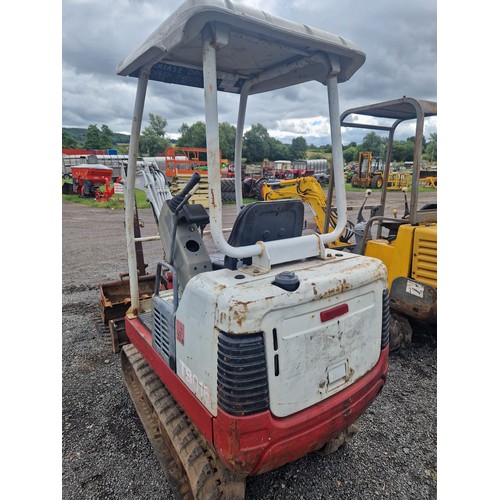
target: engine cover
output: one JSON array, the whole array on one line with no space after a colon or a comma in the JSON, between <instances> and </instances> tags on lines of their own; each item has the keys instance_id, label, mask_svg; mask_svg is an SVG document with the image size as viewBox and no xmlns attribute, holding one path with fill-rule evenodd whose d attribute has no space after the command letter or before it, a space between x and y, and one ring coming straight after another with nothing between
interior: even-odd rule
<instances>
[{"instance_id":1,"label":"engine cover","mask_svg":"<svg viewBox=\"0 0 500 500\"><path fill-rule=\"evenodd\" d=\"M213 415L217 415L217 360L219 335L233 335L263 334L269 393L269 406L272 413L279 417L288 416L323 400L347 387L372 369L379 359L381 347L383 300L383 292L387 287L386 268L379 260L344 252L337 252L328 260L314 259L275 266L270 273L254 276L224 269L195 275L187 284L177 309L176 330L177 374ZM276 285L276 276L285 271L294 273L300 285L293 292Z\"/></svg>"}]
</instances>

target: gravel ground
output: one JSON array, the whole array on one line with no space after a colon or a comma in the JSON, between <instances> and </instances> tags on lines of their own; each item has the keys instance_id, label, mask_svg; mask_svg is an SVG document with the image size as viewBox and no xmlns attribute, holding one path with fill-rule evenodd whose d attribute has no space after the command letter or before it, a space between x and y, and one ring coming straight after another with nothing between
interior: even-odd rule
<instances>
[{"instance_id":1,"label":"gravel ground","mask_svg":"<svg viewBox=\"0 0 500 500\"><path fill-rule=\"evenodd\" d=\"M173 498L123 383L118 355L113 354L108 334L101 322L98 283L118 279L118 273L127 272L122 211L106 210L63 202L62 213L62 498L66 500L99 499L166 499ZM387 384L379 397L360 420L360 431L351 443L328 458L312 455L247 481L247 499L374 499L431 499L437 497L437 363L435 338L417 337L409 348L391 354ZM152 242L144 250L151 270L162 255L159 242ZM144 223L143 236L157 233L151 210L140 210L139 216ZM360 206L362 194L348 192L348 203ZM402 214L401 194L390 193L390 198ZM234 207L225 209L224 227L234 218ZM435 201L437 195L430 193L421 202Z\"/></svg>"}]
</instances>

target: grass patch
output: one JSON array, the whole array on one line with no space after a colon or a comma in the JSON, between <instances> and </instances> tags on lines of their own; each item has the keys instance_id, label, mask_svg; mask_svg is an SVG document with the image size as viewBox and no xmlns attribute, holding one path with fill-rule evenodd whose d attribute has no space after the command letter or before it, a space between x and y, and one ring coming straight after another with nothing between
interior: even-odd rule
<instances>
[{"instance_id":1,"label":"grass patch","mask_svg":"<svg viewBox=\"0 0 500 500\"><path fill-rule=\"evenodd\" d=\"M103 201L97 202L95 199L87 197L81 197L75 194L62 194L62 200L70 202L99 208L116 209L124 209L124 196L122 195L115 194L107 201ZM137 208L151 208L151 204L146 199L146 192L137 189L135 190ZM243 198L243 203L247 204L257 200L250 198ZM223 202L224 205L230 205L235 204L235 202ZM104 186L100 189L104 192Z\"/></svg>"},{"instance_id":2,"label":"grass patch","mask_svg":"<svg viewBox=\"0 0 500 500\"><path fill-rule=\"evenodd\" d=\"M109 200L97 202L95 199L88 197L81 197L76 194L63 194L62 199L69 202L100 208L116 209L124 207L124 195L114 194ZM146 195L144 191L136 189L135 192L137 208L150 208L151 204L146 199ZM104 192L105 190L105 186L103 186L99 189Z\"/></svg>"}]
</instances>

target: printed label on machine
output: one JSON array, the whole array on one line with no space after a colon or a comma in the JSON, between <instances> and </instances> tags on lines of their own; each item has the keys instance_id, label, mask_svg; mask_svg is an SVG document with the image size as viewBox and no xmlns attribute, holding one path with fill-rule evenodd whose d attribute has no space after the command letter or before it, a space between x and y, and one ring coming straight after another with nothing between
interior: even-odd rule
<instances>
[{"instance_id":1,"label":"printed label on machine","mask_svg":"<svg viewBox=\"0 0 500 500\"><path fill-rule=\"evenodd\" d=\"M198 399L208 406L211 404L210 397L210 392L208 386L194 373L181 361L179 363L181 368L180 373L182 379L188 386Z\"/></svg>"},{"instance_id":2,"label":"printed label on machine","mask_svg":"<svg viewBox=\"0 0 500 500\"><path fill-rule=\"evenodd\" d=\"M176 339L183 347L184 345L184 324L178 320L176 322Z\"/></svg>"},{"instance_id":3,"label":"printed label on machine","mask_svg":"<svg viewBox=\"0 0 500 500\"><path fill-rule=\"evenodd\" d=\"M423 299L424 293L424 286L418 283L408 280L407 279L406 286L406 292L419 297Z\"/></svg>"}]
</instances>

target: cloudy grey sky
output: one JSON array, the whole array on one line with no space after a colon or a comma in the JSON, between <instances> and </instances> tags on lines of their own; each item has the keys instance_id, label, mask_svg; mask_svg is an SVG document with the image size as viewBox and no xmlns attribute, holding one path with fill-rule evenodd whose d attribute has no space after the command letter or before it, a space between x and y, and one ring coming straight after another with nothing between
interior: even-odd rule
<instances>
[{"instance_id":1,"label":"cloudy grey sky","mask_svg":"<svg viewBox=\"0 0 500 500\"><path fill-rule=\"evenodd\" d=\"M405 96L437 100L437 11L436 0L288 0L240 0L240 2L266 11L274 15L332 32L349 39L366 53L366 62L350 80L340 86L340 106L342 111L351 107ZM128 55L165 19L181 4L181 0L62 0L62 126L86 128L90 125L107 125L115 132L130 133L136 85L136 78L116 76L116 64ZM261 122L272 136L289 143L295 136L304 136L308 142L318 145L330 143L326 89L315 81L301 88L293 87L274 93L249 97L246 126ZM147 126L149 112L167 118L167 134L174 139L182 123L192 124L204 119L202 90L152 82L148 87L143 127ZM219 119L236 125L238 96L219 93ZM356 140L367 131L345 130L343 141ZM402 139L413 134L412 127L401 130ZM431 122L425 133L436 131L435 121Z\"/></svg>"}]
</instances>

